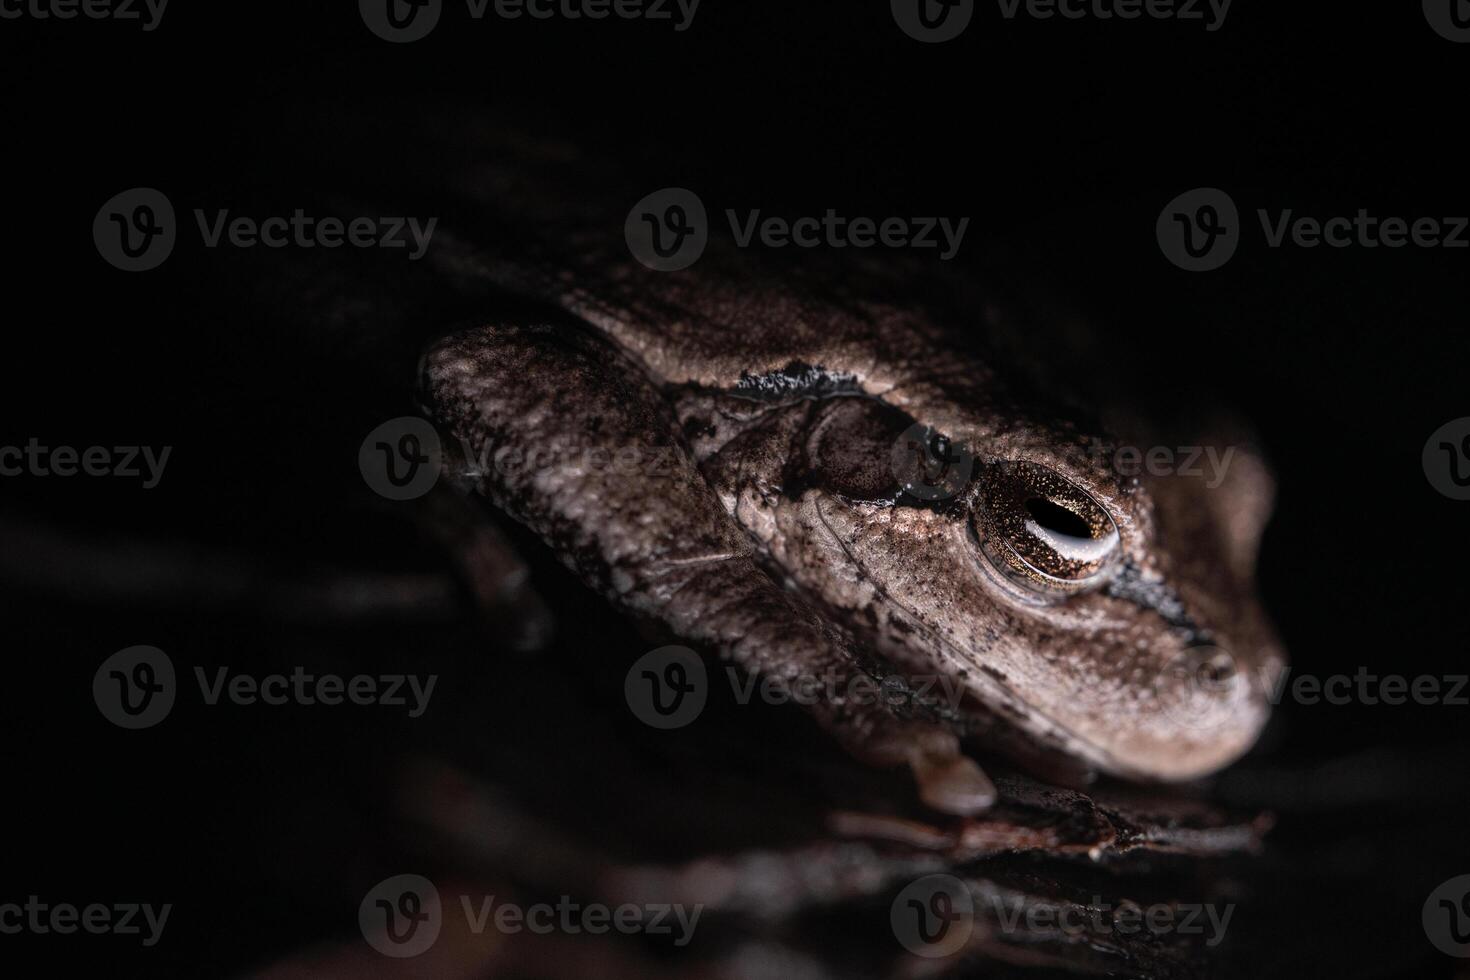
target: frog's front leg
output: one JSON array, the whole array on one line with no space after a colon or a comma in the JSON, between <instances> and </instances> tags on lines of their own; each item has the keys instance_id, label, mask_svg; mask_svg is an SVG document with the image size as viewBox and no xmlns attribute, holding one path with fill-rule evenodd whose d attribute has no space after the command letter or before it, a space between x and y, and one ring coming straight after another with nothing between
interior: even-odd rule
<instances>
[{"instance_id":1,"label":"frog's front leg","mask_svg":"<svg viewBox=\"0 0 1470 980\"><path fill-rule=\"evenodd\" d=\"M729 516L691 457L663 395L636 363L598 336L574 323L486 326L458 333L436 344L425 357L422 377L424 402L437 421L488 463L478 476L478 488L488 499L539 534L587 583L634 613L654 618L691 643L706 647L777 684L795 684L800 678L855 678L862 672L848 642L796 593L784 588L763 570L751 539ZM828 696L810 706L820 724L861 760L880 766L907 765L915 775L922 800L935 809L960 815L980 812L994 802L994 787L975 762L961 753L956 733L936 722L900 717L881 699ZM842 682L830 689L853 690Z\"/></svg>"}]
</instances>

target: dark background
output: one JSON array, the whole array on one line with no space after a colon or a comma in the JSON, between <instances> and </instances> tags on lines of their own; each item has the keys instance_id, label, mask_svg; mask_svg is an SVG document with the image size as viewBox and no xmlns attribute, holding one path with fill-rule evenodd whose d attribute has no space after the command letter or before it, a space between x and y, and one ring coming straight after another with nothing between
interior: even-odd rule
<instances>
[{"instance_id":1,"label":"dark background","mask_svg":"<svg viewBox=\"0 0 1470 980\"><path fill-rule=\"evenodd\" d=\"M434 213L436 188L402 183L399 175L434 173L430 153L389 122L403 104L471 114L509 113L531 131L604 149L645 170L648 189L683 183L711 202L787 214L971 215L962 264L997 257L1086 314L1125 370L1110 381L1160 410L1203 399L1230 403L1253 423L1278 474L1281 496L1262 553L1261 588L1300 672L1464 673L1464 552L1470 509L1433 491L1419 465L1424 440L1466 409L1465 250L1265 249L1257 227L1223 270L1185 274L1158 253L1153 224L1165 201L1196 185L1227 189L1251 223L1257 206L1323 217L1368 211L1407 219L1470 214L1461 143L1470 49L1435 36L1414 4L1354 9L1237 2L1216 34L1197 23L1005 21L986 3L958 41L921 46L896 29L886 4L704 0L689 32L652 22L473 22L454 4L428 40L391 46L368 34L352 5L174 4L156 32L112 22L0 21L8 201L5 224L5 444L175 446L162 486L145 492L133 481L9 478L0 485L5 521L260 556L284 569L430 559L362 535L337 489L354 485L356 441L379 420L408 411L413 362L384 361L393 346L305 334L288 301L260 298L256 277L280 268L187 235L161 270L128 276L99 259L89 229L101 202L129 186L162 188L183 215L194 206L266 215L388 186L410 213ZM147 951L117 937L0 937L0 950L113 963L119 976L237 973L318 937L353 933L352 905L336 901L329 882L366 828L354 814L372 811L370 757L392 747L398 719L323 720L309 712L184 711L147 733L121 733L99 718L87 694L96 664L124 645L157 644L184 664L293 664L318 653L399 644L433 663L433 643L411 626L400 634L285 631L242 613L66 597L13 550L6 587L8 804L0 899L174 902L163 943ZM1340 760L1331 794L1302 803L1279 832L1285 844L1330 835L1337 870L1283 926L1279 961L1261 975L1290 975L1313 964L1334 928L1372 935L1351 960L1363 976L1449 972L1421 934L1418 904L1439 880L1470 871L1463 834L1465 707L1284 705L1260 752L1282 773ZM1291 874L1308 882L1323 866L1312 859ZM1357 798L1396 801L1367 812Z\"/></svg>"}]
</instances>

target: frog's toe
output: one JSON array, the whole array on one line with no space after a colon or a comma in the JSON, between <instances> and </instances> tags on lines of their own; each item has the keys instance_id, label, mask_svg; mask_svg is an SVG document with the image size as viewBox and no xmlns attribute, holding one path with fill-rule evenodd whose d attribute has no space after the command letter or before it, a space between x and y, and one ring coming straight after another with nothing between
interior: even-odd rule
<instances>
[{"instance_id":1,"label":"frog's toe","mask_svg":"<svg viewBox=\"0 0 1470 980\"><path fill-rule=\"evenodd\" d=\"M920 799L928 806L940 812L958 816L971 816L988 810L996 801L997 793L994 784L974 760L958 752L941 755L917 750L910 759L910 766L917 782Z\"/></svg>"}]
</instances>

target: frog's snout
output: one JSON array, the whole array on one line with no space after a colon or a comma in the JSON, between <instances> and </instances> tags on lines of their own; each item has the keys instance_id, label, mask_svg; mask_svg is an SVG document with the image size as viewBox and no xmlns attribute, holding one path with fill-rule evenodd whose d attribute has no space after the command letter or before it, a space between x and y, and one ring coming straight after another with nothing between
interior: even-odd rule
<instances>
[{"instance_id":1,"label":"frog's snout","mask_svg":"<svg viewBox=\"0 0 1470 980\"><path fill-rule=\"evenodd\" d=\"M1151 777L1167 780L1182 780L1207 775L1232 763L1252 747L1268 719L1281 663L1274 654L1257 659L1240 656L1222 646L1199 644L1186 647L1165 662L1150 683L1140 690L1135 712L1136 724L1120 738L1115 750L1122 759L1136 758Z\"/></svg>"}]
</instances>

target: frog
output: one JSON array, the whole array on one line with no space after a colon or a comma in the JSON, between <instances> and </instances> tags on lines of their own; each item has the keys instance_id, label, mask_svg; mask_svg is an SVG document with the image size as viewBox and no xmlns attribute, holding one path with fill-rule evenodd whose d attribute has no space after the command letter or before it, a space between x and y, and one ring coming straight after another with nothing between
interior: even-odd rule
<instances>
[{"instance_id":1,"label":"frog","mask_svg":"<svg viewBox=\"0 0 1470 980\"><path fill-rule=\"evenodd\" d=\"M1280 675L1286 657L1253 583L1257 551L1271 510L1272 478L1258 452L1239 446L1219 484L1122 471L1115 436L1086 409L1070 413L1030 391L986 339L1009 328L1010 313L984 300L964 306L917 300L902 262L829 253L780 261L714 240L695 264L672 272L644 266L622 241L623 217L537 179L479 176L470 192L498 221L494 247L448 230L433 252L445 276L526 299L513 315L487 315L439 332L417 367L420 408L460 451L459 486L531 530L588 588L679 642L784 688L808 678L874 678L891 697L856 698L849 683L826 683L803 705L823 732L865 765L907 771L923 806L958 817L986 812L996 801L995 785L977 757L1000 759L1061 783L1085 784L1101 775L1147 784L1195 781L1227 766L1251 749L1270 715L1269 679Z\"/></svg>"}]
</instances>

